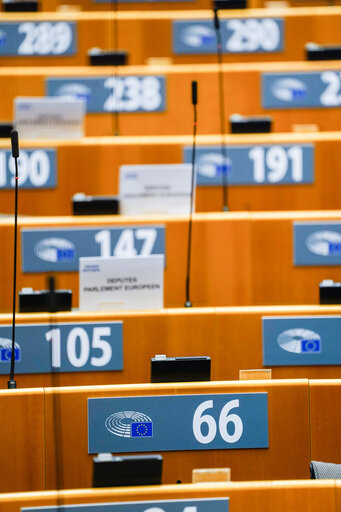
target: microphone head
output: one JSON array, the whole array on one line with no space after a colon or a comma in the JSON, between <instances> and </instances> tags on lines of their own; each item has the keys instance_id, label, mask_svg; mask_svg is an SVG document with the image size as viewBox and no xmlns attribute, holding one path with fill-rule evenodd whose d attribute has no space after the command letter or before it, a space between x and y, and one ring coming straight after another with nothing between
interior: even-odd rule
<instances>
[{"instance_id":1,"label":"microphone head","mask_svg":"<svg viewBox=\"0 0 341 512\"><path fill-rule=\"evenodd\" d=\"M19 149L18 134L17 130L12 130L10 133L11 139L12 157L14 158L18 158L19 156Z\"/></svg>"},{"instance_id":2,"label":"microphone head","mask_svg":"<svg viewBox=\"0 0 341 512\"><path fill-rule=\"evenodd\" d=\"M214 12L214 26L216 30L218 30L220 25L218 14L218 10L215 6L213 10Z\"/></svg>"},{"instance_id":3,"label":"microphone head","mask_svg":"<svg viewBox=\"0 0 341 512\"><path fill-rule=\"evenodd\" d=\"M192 103L193 105L197 105L198 101L198 95L197 91L198 87L197 88L198 84L197 81L193 81L191 82L192 98Z\"/></svg>"}]
</instances>

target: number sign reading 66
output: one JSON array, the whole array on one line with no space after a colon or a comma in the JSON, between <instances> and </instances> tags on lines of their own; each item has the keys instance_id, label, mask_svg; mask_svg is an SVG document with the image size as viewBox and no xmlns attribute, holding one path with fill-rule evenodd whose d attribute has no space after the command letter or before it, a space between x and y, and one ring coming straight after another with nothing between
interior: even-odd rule
<instances>
[{"instance_id":1,"label":"number sign reading 66","mask_svg":"<svg viewBox=\"0 0 341 512\"><path fill-rule=\"evenodd\" d=\"M22 243L22 272L71 271L78 271L78 261L80 257L103 257L118 256L122 257L140 255L147 256L153 254L165 254L165 230L163 226L151 226L139 225L141 226L117 227L79 228L68 229L63 227L54 229L21 229Z\"/></svg>"},{"instance_id":2,"label":"number sign reading 66","mask_svg":"<svg viewBox=\"0 0 341 512\"><path fill-rule=\"evenodd\" d=\"M241 393L233 394L154 396L114 398L88 398L88 429L89 453L110 452L120 453L129 452L223 449L260 448L268 448L268 410L267 393Z\"/></svg>"}]
</instances>

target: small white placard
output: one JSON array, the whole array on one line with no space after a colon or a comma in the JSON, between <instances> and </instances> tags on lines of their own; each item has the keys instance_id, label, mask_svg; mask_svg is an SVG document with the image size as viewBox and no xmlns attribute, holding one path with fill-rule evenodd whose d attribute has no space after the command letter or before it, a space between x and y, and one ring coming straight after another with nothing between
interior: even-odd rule
<instances>
[{"instance_id":1,"label":"small white placard","mask_svg":"<svg viewBox=\"0 0 341 512\"><path fill-rule=\"evenodd\" d=\"M174 214L185 215L189 215L190 211L190 203L192 172L192 168L191 164L161 164L159 165L125 165L120 167L120 213L124 215Z\"/></svg>"},{"instance_id":2,"label":"small white placard","mask_svg":"<svg viewBox=\"0 0 341 512\"><path fill-rule=\"evenodd\" d=\"M18 97L14 101L14 123L20 138L76 138L83 137L84 133L84 117L86 110L86 101L83 99L55 97L31 98Z\"/></svg>"},{"instance_id":3,"label":"small white placard","mask_svg":"<svg viewBox=\"0 0 341 512\"><path fill-rule=\"evenodd\" d=\"M79 309L88 311L150 309L163 309L163 301L164 255L152 255L148 256L116 257L83 257L79 258Z\"/></svg>"}]
</instances>

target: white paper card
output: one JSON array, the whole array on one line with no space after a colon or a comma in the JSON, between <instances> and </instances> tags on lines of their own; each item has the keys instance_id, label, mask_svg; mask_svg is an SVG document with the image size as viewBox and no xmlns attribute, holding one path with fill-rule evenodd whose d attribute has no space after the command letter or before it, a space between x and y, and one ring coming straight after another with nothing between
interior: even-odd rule
<instances>
[{"instance_id":1,"label":"white paper card","mask_svg":"<svg viewBox=\"0 0 341 512\"><path fill-rule=\"evenodd\" d=\"M163 307L164 255L152 255L148 256L118 257L97 257L79 258L79 309L88 311L150 309L159 309Z\"/></svg>"},{"instance_id":2,"label":"white paper card","mask_svg":"<svg viewBox=\"0 0 341 512\"><path fill-rule=\"evenodd\" d=\"M191 164L161 164L159 165L125 165L120 167L120 213L124 215L174 214L185 215L189 215L192 173L192 168Z\"/></svg>"},{"instance_id":3,"label":"white paper card","mask_svg":"<svg viewBox=\"0 0 341 512\"><path fill-rule=\"evenodd\" d=\"M57 97L29 98L19 97L14 100L14 123L20 138L76 138L83 137L84 133L84 117L86 110L86 101L81 98L67 98Z\"/></svg>"}]
</instances>

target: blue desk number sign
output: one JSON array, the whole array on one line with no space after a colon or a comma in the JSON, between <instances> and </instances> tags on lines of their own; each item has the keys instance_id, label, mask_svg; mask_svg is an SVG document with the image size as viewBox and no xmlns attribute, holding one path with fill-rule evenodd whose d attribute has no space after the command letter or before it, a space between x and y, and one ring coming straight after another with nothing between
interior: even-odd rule
<instances>
[{"instance_id":1,"label":"blue desk number sign","mask_svg":"<svg viewBox=\"0 0 341 512\"><path fill-rule=\"evenodd\" d=\"M267 393L242 393L236 394L185 395L165 396L148 396L117 398L88 398L88 429L89 453L98 453L109 452L116 453L166 451L222 449L268 448L268 412Z\"/></svg>"}]
</instances>

